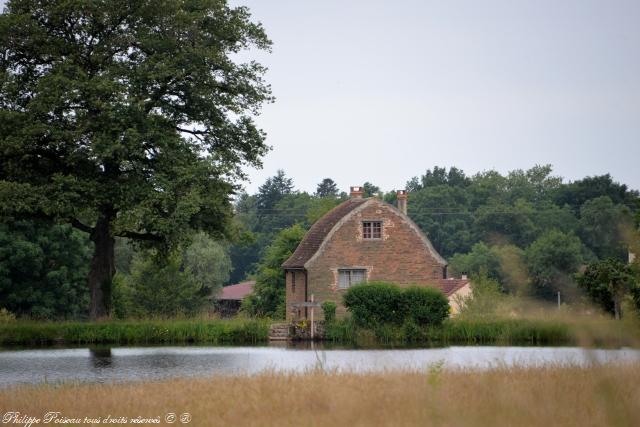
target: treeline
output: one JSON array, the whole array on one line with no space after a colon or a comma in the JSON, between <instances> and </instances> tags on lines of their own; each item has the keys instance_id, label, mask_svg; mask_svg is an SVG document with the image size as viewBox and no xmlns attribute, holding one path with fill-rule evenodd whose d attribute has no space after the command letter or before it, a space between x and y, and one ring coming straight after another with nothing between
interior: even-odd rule
<instances>
[{"instance_id":1,"label":"treeline","mask_svg":"<svg viewBox=\"0 0 640 427\"><path fill-rule=\"evenodd\" d=\"M471 275L485 277L499 283L500 292L555 302L560 291L562 301L572 303L582 301L588 295L606 310L613 312L613 295L617 291L583 280L581 289L576 275L587 266L598 269L597 263L608 261L610 265L626 265L629 251L638 253L638 228L640 221L640 196L638 192L616 182L607 174L570 182L552 174L552 167L548 165L501 174L495 171L486 171L468 177L461 169L435 167L410 180L404 188L409 191L408 214L427 234L435 247L449 262L449 276ZM237 218L245 233L245 241L232 245L231 252L233 266L232 281L238 281L250 274L257 278L256 294L244 304L249 313L282 316L284 308L284 277L279 266L292 252L308 227L322 214L346 198L329 178L319 183L314 194L295 191L293 181L280 170L277 175L267 180L255 195L242 194L236 206ZM375 195L392 204L396 203L396 188L386 192L368 181L364 185L365 197ZM629 280L618 286L627 293L637 290Z\"/></svg>"},{"instance_id":2,"label":"treeline","mask_svg":"<svg viewBox=\"0 0 640 427\"><path fill-rule=\"evenodd\" d=\"M499 281L506 291L519 295L533 296L545 299L555 299L559 291L564 300L573 301L580 297L574 276L583 265L610 258L626 262L630 250L638 244L638 227L640 207L640 194L612 180L610 175L597 176L566 183L559 177L552 175L552 167L547 165L534 167L526 171L518 170L502 175L494 171L484 172L468 177L459 169L433 168L420 177L413 178L406 186L410 192L409 215L429 236L437 250L450 261L451 274L458 275L464 273L472 275L482 272Z\"/></svg>"},{"instance_id":3,"label":"treeline","mask_svg":"<svg viewBox=\"0 0 640 427\"><path fill-rule=\"evenodd\" d=\"M536 166L526 171L518 170L503 175L493 170L467 176L461 169L436 167L410 180L405 187L409 192L408 214L427 234L435 247L449 262L449 275L484 275L498 282L502 292L551 300L561 291L563 301L574 302L593 291L581 292L575 275L585 266L604 260L627 261L629 250L639 253L637 232L640 221L640 195L605 174L568 183L553 174L550 166ZM322 180L312 194L296 190L293 180L281 170L267 179L255 194L236 194L234 220L229 224L225 239L196 234L175 250L168 253L119 239L116 246L116 274L111 299L115 317L132 317L188 315L210 307L221 286L252 278L257 280L256 293L243 304L247 314L280 317L284 314L284 278L280 265L291 254L310 226L325 213L348 197L330 177ZM21 317L74 319L86 317L88 290L86 282L92 245L87 237L68 226L32 221L5 221L0 227L0 306ZM370 182L364 183L365 197L375 195L395 205L395 189L385 192ZM600 300L607 301L609 291L596 290Z\"/></svg>"}]
</instances>

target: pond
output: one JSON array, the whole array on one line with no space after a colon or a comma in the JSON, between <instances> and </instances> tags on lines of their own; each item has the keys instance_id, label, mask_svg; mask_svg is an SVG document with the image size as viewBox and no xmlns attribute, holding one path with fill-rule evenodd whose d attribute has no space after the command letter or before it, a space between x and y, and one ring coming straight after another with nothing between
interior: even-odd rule
<instances>
[{"instance_id":1,"label":"pond","mask_svg":"<svg viewBox=\"0 0 640 427\"><path fill-rule=\"evenodd\" d=\"M586 365L600 363L640 362L640 350L627 348L617 349L586 349L574 347L525 347L469 346L411 349L344 349L326 348L316 345L301 346L235 347L134 347L8 350L0 351L0 388L12 385L69 382L109 382L154 380L170 378L224 375L253 374L266 370L302 372L314 369L335 370L343 372L360 372L394 370L425 370L437 364L449 369L487 369L500 366Z\"/></svg>"}]
</instances>

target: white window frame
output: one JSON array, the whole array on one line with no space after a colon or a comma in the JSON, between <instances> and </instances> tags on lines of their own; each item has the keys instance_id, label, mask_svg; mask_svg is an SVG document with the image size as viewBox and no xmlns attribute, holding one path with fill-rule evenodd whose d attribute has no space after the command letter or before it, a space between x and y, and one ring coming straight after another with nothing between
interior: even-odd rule
<instances>
[{"instance_id":1,"label":"white window frame","mask_svg":"<svg viewBox=\"0 0 640 427\"><path fill-rule=\"evenodd\" d=\"M357 284L367 282L367 270L364 268L339 268L338 271L338 289L347 289Z\"/></svg>"}]
</instances>

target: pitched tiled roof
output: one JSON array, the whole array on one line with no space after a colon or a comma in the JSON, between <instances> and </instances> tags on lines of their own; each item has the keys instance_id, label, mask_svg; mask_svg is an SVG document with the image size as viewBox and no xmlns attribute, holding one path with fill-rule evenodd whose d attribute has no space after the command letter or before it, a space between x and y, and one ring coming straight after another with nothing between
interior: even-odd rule
<instances>
[{"instance_id":1,"label":"pitched tiled roof","mask_svg":"<svg viewBox=\"0 0 640 427\"><path fill-rule=\"evenodd\" d=\"M223 287L218 297L219 300L242 300L246 296L252 292L256 281L247 281L241 283L227 286Z\"/></svg>"},{"instance_id":2,"label":"pitched tiled roof","mask_svg":"<svg viewBox=\"0 0 640 427\"><path fill-rule=\"evenodd\" d=\"M448 298L457 291L462 288L471 282L467 279L439 279L435 280L433 284L437 286Z\"/></svg>"},{"instance_id":3,"label":"pitched tiled roof","mask_svg":"<svg viewBox=\"0 0 640 427\"><path fill-rule=\"evenodd\" d=\"M303 268L305 263L315 254L328 234L339 221L356 208L364 203L369 199L358 198L354 198L346 201L335 207L316 222L310 229L289 259L284 262L282 268Z\"/></svg>"}]
</instances>

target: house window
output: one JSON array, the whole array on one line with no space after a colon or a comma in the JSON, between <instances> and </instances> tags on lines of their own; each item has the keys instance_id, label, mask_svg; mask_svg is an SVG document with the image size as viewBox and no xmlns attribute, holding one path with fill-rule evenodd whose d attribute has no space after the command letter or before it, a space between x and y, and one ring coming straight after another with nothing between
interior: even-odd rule
<instances>
[{"instance_id":1,"label":"house window","mask_svg":"<svg viewBox=\"0 0 640 427\"><path fill-rule=\"evenodd\" d=\"M339 289L346 289L352 286L365 281L366 279L366 269L338 269L339 277L339 281L338 285Z\"/></svg>"},{"instance_id":2,"label":"house window","mask_svg":"<svg viewBox=\"0 0 640 427\"><path fill-rule=\"evenodd\" d=\"M291 274L291 284L292 293L295 293L296 283L296 274L297 273L293 272Z\"/></svg>"},{"instance_id":3,"label":"house window","mask_svg":"<svg viewBox=\"0 0 640 427\"><path fill-rule=\"evenodd\" d=\"M363 239L380 239L382 236L381 229L382 231L382 221L363 221Z\"/></svg>"}]
</instances>

